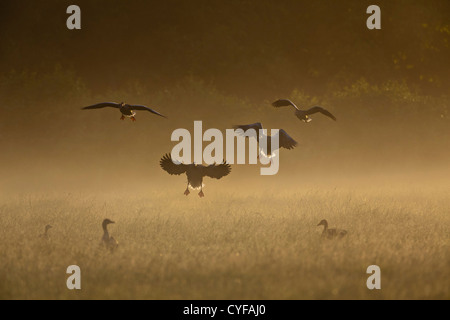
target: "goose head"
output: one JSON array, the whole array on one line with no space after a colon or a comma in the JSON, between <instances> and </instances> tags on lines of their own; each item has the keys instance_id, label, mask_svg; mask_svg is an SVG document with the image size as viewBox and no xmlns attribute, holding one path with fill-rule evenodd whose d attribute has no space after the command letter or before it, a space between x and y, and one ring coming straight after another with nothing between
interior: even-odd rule
<instances>
[{"instance_id":1,"label":"goose head","mask_svg":"<svg viewBox=\"0 0 450 320\"><path fill-rule=\"evenodd\" d=\"M102 223L102 225L104 228L109 224L114 224L115 222L109 219L104 219Z\"/></svg>"},{"instance_id":2,"label":"goose head","mask_svg":"<svg viewBox=\"0 0 450 320\"><path fill-rule=\"evenodd\" d=\"M321 226L322 225L326 227L328 226L328 224L327 220L323 219L324 220L321 220L317 226Z\"/></svg>"}]
</instances>

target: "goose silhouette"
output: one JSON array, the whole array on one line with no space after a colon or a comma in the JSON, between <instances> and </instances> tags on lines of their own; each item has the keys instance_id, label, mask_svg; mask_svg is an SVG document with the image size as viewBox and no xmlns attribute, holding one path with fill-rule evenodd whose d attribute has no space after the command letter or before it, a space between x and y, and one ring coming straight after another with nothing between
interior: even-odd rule
<instances>
[{"instance_id":1,"label":"goose silhouette","mask_svg":"<svg viewBox=\"0 0 450 320\"><path fill-rule=\"evenodd\" d=\"M200 192L198 193L199 197L204 197L203 188L203 178L208 177L218 179L228 175L231 171L230 165L225 162L221 164L214 164L206 166L194 164L184 164L173 161L170 154L166 154L161 158L160 163L161 168L167 172L172 175L180 175L184 173L187 175L187 185L186 189L184 193L186 196L190 194L189 188L196 189L200 189Z\"/></svg>"},{"instance_id":2,"label":"goose silhouette","mask_svg":"<svg viewBox=\"0 0 450 320\"><path fill-rule=\"evenodd\" d=\"M299 119L305 122L309 122L313 120L309 117L309 116L316 113L321 113L335 121L337 120L336 117L327 110L319 106L315 106L310 108L311 109L303 110L299 109L291 100L287 99L280 99L272 103L272 107L273 106L277 108L288 106L291 106L295 108L295 115Z\"/></svg>"},{"instance_id":3,"label":"goose silhouette","mask_svg":"<svg viewBox=\"0 0 450 320\"><path fill-rule=\"evenodd\" d=\"M298 143L291 137L289 135L284 129L279 129L279 130L275 137L278 137L279 143L278 149L283 148L290 150L294 148ZM240 129L242 134L246 134L247 130L251 129L255 130L256 135L255 137L259 144L261 138L259 132L263 127L261 123L257 122L252 124L244 125L236 125L232 127L235 129ZM266 156L270 158L272 155L272 151L278 151L276 150L272 150L272 140L271 136L264 134L261 135L267 142L266 148L260 147L260 151Z\"/></svg>"},{"instance_id":4,"label":"goose silhouette","mask_svg":"<svg viewBox=\"0 0 450 320\"><path fill-rule=\"evenodd\" d=\"M131 119L134 123L136 120L135 116L136 114L135 110L147 111L162 117L167 118L167 117L152 109L148 107L141 105L133 105L127 104L123 102L119 103L111 102L102 102L104 103L100 103L82 108L82 110L97 109L108 107L119 109L122 115L120 119L123 120L127 117Z\"/></svg>"},{"instance_id":5,"label":"goose silhouette","mask_svg":"<svg viewBox=\"0 0 450 320\"><path fill-rule=\"evenodd\" d=\"M48 230L52 228L52 226L50 225L46 225L45 227L45 231L44 233L39 235L40 238L47 240L51 239L50 238L48 234Z\"/></svg>"},{"instance_id":6,"label":"goose silhouette","mask_svg":"<svg viewBox=\"0 0 450 320\"><path fill-rule=\"evenodd\" d=\"M114 237L110 236L108 230L107 231L107 227L109 224L113 224L116 222L109 220L111 219L104 219L102 223L102 226L104 233L102 238L102 242L103 246L111 251L113 251L118 247L118 243L117 240L114 239Z\"/></svg>"},{"instance_id":7,"label":"goose silhouette","mask_svg":"<svg viewBox=\"0 0 450 320\"><path fill-rule=\"evenodd\" d=\"M320 221L320 223L316 226L324 226L324 228L322 234L322 238L331 239L340 239L344 237L347 233L347 231L342 229L330 228L328 228L328 224L327 220L324 219Z\"/></svg>"}]
</instances>

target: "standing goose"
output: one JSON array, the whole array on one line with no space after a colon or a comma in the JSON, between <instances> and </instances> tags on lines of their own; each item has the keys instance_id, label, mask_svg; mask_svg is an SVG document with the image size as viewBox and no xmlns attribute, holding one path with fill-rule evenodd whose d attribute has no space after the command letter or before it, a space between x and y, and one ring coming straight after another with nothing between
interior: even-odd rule
<instances>
[{"instance_id":1,"label":"standing goose","mask_svg":"<svg viewBox=\"0 0 450 320\"><path fill-rule=\"evenodd\" d=\"M44 233L39 235L39 237L45 239L45 240L49 240L50 239L48 234L48 230L53 227L50 225L46 225L45 227L45 231Z\"/></svg>"},{"instance_id":2,"label":"standing goose","mask_svg":"<svg viewBox=\"0 0 450 320\"><path fill-rule=\"evenodd\" d=\"M333 228L329 229L327 220L324 219L320 221L320 223L316 226L320 226L323 225L324 227L322 234L322 238L333 239L338 238L336 239L340 239L344 237L347 233L347 231L346 230Z\"/></svg>"},{"instance_id":3,"label":"standing goose","mask_svg":"<svg viewBox=\"0 0 450 320\"><path fill-rule=\"evenodd\" d=\"M189 187L193 189L200 189L200 192L198 193L199 197L204 197L204 194L202 190L203 186L203 179L205 176L217 179L219 179L227 175L232 171L230 165L225 162L219 165L215 164L210 165L206 166L193 164L189 164L175 163L172 159L170 154L166 154L161 158L160 163L161 168L167 172L172 175L178 175L186 173L188 181L187 182L187 187L184 193L186 196L190 194Z\"/></svg>"},{"instance_id":4,"label":"standing goose","mask_svg":"<svg viewBox=\"0 0 450 320\"><path fill-rule=\"evenodd\" d=\"M113 224L116 222L109 220L111 219L104 219L102 223L102 227L104 232L102 239L102 244L108 249L112 251L116 249L118 247L118 243L113 237L109 235L109 233L107 229L107 225L109 224Z\"/></svg>"},{"instance_id":5,"label":"standing goose","mask_svg":"<svg viewBox=\"0 0 450 320\"><path fill-rule=\"evenodd\" d=\"M294 148L298 144L293 138L289 136L285 130L280 129L276 135L279 141L279 145L278 149L283 148L290 150ZM258 122L259 123L255 123L247 125L236 125L232 127L235 129L241 129L244 134L247 130L251 129L255 130L257 140L259 145L260 134L259 136L259 130L263 129L262 124ZM263 136L267 142L267 151L260 147L261 152L266 156L270 158L272 156L272 149L271 144L272 140L270 136L264 134Z\"/></svg>"},{"instance_id":6,"label":"standing goose","mask_svg":"<svg viewBox=\"0 0 450 320\"><path fill-rule=\"evenodd\" d=\"M137 120L135 118L136 112L133 110L139 110L148 111L154 114L158 115L162 117L167 118L167 117L152 109L142 105L134 105L126 104L123 102L119 103L111 102L102 102L104 103L100 103L82 108L82 110L94 109L98 109L107 107L118 108L122 115L120 119L123 120L127 117L131 119L133 122Z\"/></svg>"},{"instance_id":7,"label":"standing goose","mask_svg":"<svg viewBox=\"0 0 450 320\"><path fill-rule=\"evenodd\" d=\"M295 108L295 114L297 118L305 122L309 122L313 120L308 116L317 113L321 113L335 121L337 120L335 116L325 109L319 106L314 106L307 110L300 110L291 100L285 99L280 99L272 103L272 106L276 107L276 108L288 106L291 106Z\"/></svg>"}]
</instances>

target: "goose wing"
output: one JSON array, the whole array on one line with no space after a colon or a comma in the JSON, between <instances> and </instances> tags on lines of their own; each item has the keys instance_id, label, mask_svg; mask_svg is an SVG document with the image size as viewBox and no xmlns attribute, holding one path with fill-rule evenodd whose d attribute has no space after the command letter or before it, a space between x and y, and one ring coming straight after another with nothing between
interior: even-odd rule
<instances>
[{"instance_id":1,"label":"goose wing","mask_svg":"<svg viewBox=\"0 0 450 320\"><path fill-rule=\"evenodd\" d=\"M187 165L180 163L175 163L172 159L170 154L166 154L161 158L160 163L161 168L169 173L169 174L174 175L179 175L186 172L187 166Z\"/></svg>"},{"instance_id":2,"label":"goose wing","mask_svg":"<svg viewBox=\"0 0 450 320\"><path fill-rule=\"evenodd\" d=\"M106 107L120 108L120 104L112 102L102 102L104 103L100 103L88 106L82 108L82 110L93 109L105 108Z\"/></svg>"},{"instance_id":3,"label":"goose wing","mask_svg":"<svg viewBox=\"0 0 450 320\"><path fill-rule=\"evenodd\" d=\"M212 178L219 179L227 175L231 172L231 167L228 163L224 162L224 163L218 165L214 164L213 165L205 166L203 172L203 176L207 176Z\"/></svg>"},{"instance_id":4,"label":"goose wing","mask_svg":"<svg viewBox=\"0 0 450 320\"><path fill-rule=\"evenodd\" d=\"M154 114L158 115L162 117L167 118L167 117L152 109L148 107L141 105L130 105L130 108L133 110L139 110L148 111Z\"/></svg>"},{"instance_id":5,"label":"goose wing","mask_svg":"<svg viewBox=\"0 0 450 320\"><path fill-rule=\"evenodd\" d=\"M256 138L258 142L259 140L259 130L263 128L261 123L258 122L256 123L245 125L234 125L233 127L236 131L236 129L240 129L243 131L239 132L237 133L241 135L246 135L247 130L251 129L255 130Z\"/></svg>"},{"instance_id":6,"label":"goose wing","mask_svg":"<svg viewBox=\"0 0 450 320\"><path fill-rule=\"evenodd\" d=\"M232 127L235 129L242 129L244 132L250 129L254 129L258 134L258 130L262 129L263 128L261 123L258 122L256 123L245 125L236 125Z\"/></svg>"},{"instance_id":7,"label":"goose wing","mask_svg":"<svg viewBox=\"0 0 450 320\"><path fill-rule=\"evenodd\" d=\"M114 249L117 248L119 244L117 240L113 237L111 236L109 239L109 246L112 248L110 249Z\"/></svg>"},{"instance_id":8,"label":"goose wing","mask_svg":"<svg viewBox=\"0 0 450 320\"><path fill-rule=\"evenodd\" d=\"M289 136L285 130L281 129L280 129L278 133L279 137L279 145L280 149L281 147L285 148L289 150L294 148L297 144L297 143L293 138Z\"/></svg>"},{"instance_id":9,"label":"goose wing","mask_svg":"<svg viewBox=\"0 0 450 320\"><path fill-rule=\"evenodd\" d=\"M335 116L333 115L327 110L319 106L315 106L305 111L307 115L310 115L315 113L319 113L319 112L327 116L335 121L337 120Z\"/></svg>"},{"instance_id":10,"label":"goose wing","mask_svg":"<svg viewBox=\"0 0 450 320\"><path fill-rule=\"evenodd\" d=\"M280 99L272 103L272 106L278 108L280 107L291 106L298 110L300 109L290 100L288 99Z\"/></svg>"}]
</instances>

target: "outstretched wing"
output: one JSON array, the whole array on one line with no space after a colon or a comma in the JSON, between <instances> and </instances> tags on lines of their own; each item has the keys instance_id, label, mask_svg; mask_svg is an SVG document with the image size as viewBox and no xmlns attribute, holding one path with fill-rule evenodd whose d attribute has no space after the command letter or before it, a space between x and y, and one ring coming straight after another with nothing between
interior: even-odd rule
<instances>
[{"instance_id":1,"label":"outstretched wing","mask_svg":"<svg viewBox=\"0 0 450 320\"><path fill-rule=\"evenodd\" d=\"M100 103L93 105L92 105L85 107L81 108L84 110L89 109L96 109L103 108L107 107L120 108L120 104L112 102L102 102L104 103Z\"/></svg>"},{"instance_id":2,"label":"outstretched wing","mask_svg":"<svg viewBox=\"0 0 450 320\"><path fill-rule=\"evenodd\" d=\"M160 163L161 168L169 173L169 174L174 175L179 175L186 172L187 165L180 163L174 163L172 159L170 154L166 154L161 158Z\"/></svg>"},{"instance_id":3,"label":"outstretched wing","mask_svg":"<svg viewBox=\"0 0 450 320\"><path fill-rule=\"evenodd\" d=\"M130 108L133 110L141 110L148 111L154 114L158 115L162 117L167 118L167 117L152 109L148 107L141 105L130 105Z\"/></svg>"},{"instance_id":4,"label":"outstretched wing","mask_svg":"<svg viewBox=\"0 0 450 320\"><path fill-rule=\"evenodd\" d=\"M253 129L258 133L261 128L262 130L262 124L258 122L259 123L255 123L247 125L234 125L233 128L236 129L242 129L244 132L250 129Z\"/></svg>"},{"instance_id":5,"label":"outstretched wing","mask_svg":"<svg viewBox=\"0 0 450 320\"><path fill-rule=\"evenodd\" d=\"M309 115L320 112L321 113L327 116L335 121L337 120L335 116L330 113L330 112L323 108L319 106L315 106L311 108L307 110L306 109L306 114Z\"/></svg>"},{"instance_id":6,"label":"outstretched wing","mask_svg":"<svg viewBox=\"0 0 450 320\"><path fill-rule=\"evenodd\" d=\"M288 106L292 106L296 109L299 110L297 106L290 100L286 99L280 99L272 103L272 106L276 107L276 108Z\"/></svg>"},{"instance_id":7,"label":"outstretched wing","mask_svg":"<svg viewBox=\"0 0 450 320\"><path fill-rule=\"evenodd\" d=\"M261 123L258 122L256 123L245 125L236 125L232 127L235 129L242 129L244 132L248 130L249 129L253 129L257 131L263 128Z\"/></svg>"},{"instance_id":8,"label":"outstretched wing","mask_svg":"<svg viewBox=\"0 0 450 320\"><path fill-rule=\"evenodd\" d=\"M212 178L219 179L227 175L231 172L231 167L228 163L224 162L224 163L217 165L215 164L204 167L203 176L207 176Z\"/></svg>"},{"instance_id":9,"label":"outstretched wing","mask_svg":"<svg viewBox=\"0 0 450 320\"><path fill-rule=\"evenodd\" d=\"M262 129L262 124L258 122L259 123L255 123L247 125L234 125L233 127L235 130L240 129L242 129L236 132L239 134L244 136L247 131L247 130L251 129L255 130L256 138L257 141L259 141L259 130ZM242 132L239 132L240 131Z\"/></svg>"},{"instance_id":10,"label":"outstretched wing","mask_svg":"<svg viewBox=\"0 0 450 320\"><path fill-rule=\"evenodd\" d=\"M289 149L293 149L297 144L297 143L293 138L289 136L285 130L281 129L280 129L278 134L279 136L279 145L280 149L281 147L291 150Z\"/></svg>"}]
</instances>

